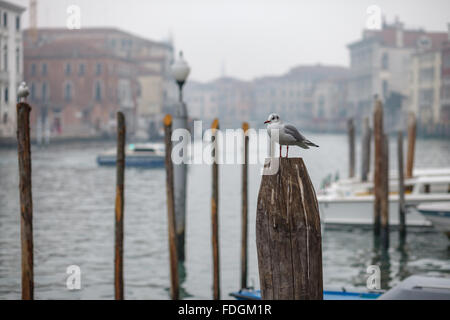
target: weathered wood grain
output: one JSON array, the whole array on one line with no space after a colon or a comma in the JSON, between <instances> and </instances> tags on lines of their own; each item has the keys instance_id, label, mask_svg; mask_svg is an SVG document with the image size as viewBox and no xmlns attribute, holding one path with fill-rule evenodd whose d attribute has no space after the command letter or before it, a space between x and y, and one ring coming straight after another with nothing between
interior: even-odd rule
<instances>
[{"instance_id":1,"label":"weathered wood grain","mask_svg":"<svg viewBox=\"0 0 450 320\"><path fill-rule=\"evenodd\" d=\"M178 261L177 240L176 229L175 210L174 187L174 174L173 163L171 158L172 150L172 142L171 138L172 134L172 118L170 115L166 115L163 121L165 132L165 150L166 154L165 157L166 179L167 206L168 228L169 241L170 263L171 287L171 297L174 301L179 299L179 280Z\"/></svg>"},{"instance_id":2,"label":"weathered wood grain","mask_svg":"<svg viewBox=\"0 0 450 320\"><path fill-rule=\"evenodd\" d=\"M281 158L277 174L263 176L258 197L256 227L256 235L261 293L263 299L285 300L290 299L315 299L319 300L323 299L322 258L320 218L316 195L303 160L299 158Z\"/></svg>"},{"instance_id":3,"label":"weathered wood grain","mask_svg":"<svg viewBox=\"0 0 450 320\"><path fill-rule=\"evenodd\" d=\"M116 190L115 213L115 300L124 300L123 260L124 227L124 188L125 166L125 145L126 129L125 118L122 112L117 112L117 148L116 171Z\"/></svg>"},{"instance_id":4,"label":"weathered wood grain","mask_svg":"<svg viewBox=\"0 0 450 320\"><path fill-rule=\"evenodd\" d=\"M25 103L19 103L17 106L17 139L18 153L19 175L20 205L21 221L21 261L22 276L21 280L22 288L22 300L34 300L33 241L33 214L32 191L32 170L31 159L30 136L30 115L31 107Z\"/></svg>"}]
</instances>

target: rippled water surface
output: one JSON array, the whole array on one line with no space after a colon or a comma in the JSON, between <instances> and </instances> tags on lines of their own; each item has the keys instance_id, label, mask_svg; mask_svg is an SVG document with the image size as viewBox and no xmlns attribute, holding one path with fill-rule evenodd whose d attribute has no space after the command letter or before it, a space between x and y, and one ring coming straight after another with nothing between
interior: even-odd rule
<instances>
[{"instance_id":1,"label":"rippled water surface","mask_svg":"<svg viewBox=\"0 0 450 320\"><path fill-rule=\"evenodd\" d=\"M35 249L35 298L40 299L113 299L113 269L115 169L98 167L95 160L97 153L108 147L115 147L112 143L76 143L32 149L33 165L34 243ZM446 237L432 230L425 232L409 232L405 250L397 250L397 233L391 233L391 248L387 254L381 254L374 247L371 231L357 229L325 230L323 239L324 288L351 287L365 288L367 265L380 263L382 271L382 287L388 288L410 274L425 274L450 277L450 247ZM165 170L130 169L126 169L125 206L125 298L130 299L169 299L169 266L165 196ZM194 299L210 299L212 295L212 251L210 241L210 218L211 168L206 165L191 165L188 174L187 256L182 286L184 297ZM20 238L17 154L16 150L0 150L0 299L20 299ZM229 298L229 292L239 289L240 243L240 195L241 167L236 165L222 165L220 169L220 197L219 204L220 226L221 288L222 298ZM347 141L344 135L310 135L309 138L320 145L319 149L301 152L316 188L327 174L339 172L342 177L347 175ZM260 182L259 165L251 165L249 180L249 283L259 288L254 228L257 194ZM416 167L450 166L450 142L443 140L417 140ZM66 290L66 267L77 264L81 269L81 291ZM396 157L390 157L391 168L396 168ZM292 147L289 154L298 155L300 151ZM395 146L392 140L390 154L395 155Z\"/></svg>"}]
</instances>

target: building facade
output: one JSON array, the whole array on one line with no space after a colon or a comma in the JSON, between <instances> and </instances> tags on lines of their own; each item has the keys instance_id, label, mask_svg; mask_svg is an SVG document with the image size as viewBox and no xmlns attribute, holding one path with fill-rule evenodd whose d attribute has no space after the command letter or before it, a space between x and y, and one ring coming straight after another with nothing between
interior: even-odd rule
<instances>
[{"instance_id":1,"label":"building facade","mask_svg":"<svg viewBox=\"0 0 450 320\"><path fill-rule=\"evenodd\" d=\"M77 109L79 121L70 117L65 120L64 130L53 130L54 126L50 124L51 134L60 134L64 136L103 135L108 133L115 118L110 116L118 109L126 112L128 127L127 133L143 139L148 138L155 124L160 125L164 106L173 104L177 96L177 89L170 72L170 66L173 61L173 49L170 43L153 41L113 28L85 28L78 30L70 30L62 28L43 28L34 31L28 30L24 33L24 44L28 68L32 68L33 63L38 70L44 62L39 60L39 56L45 57L48 70L52 64L59 71L63 70L61 74L57 72L48 73L48 90L57 94L49 94L47 103L60 105L66 100L58 96L61 92L60 83L65 76L65 72L59 64L70 64L74 68L84 65L85 70L81 71L84 75L72 80L68 86L73 88L73 97L72 104L78 101L72 108ZM108 98L102 97L100 102L109 104L102 112L98 111L87 112L87 110L98 110L94 106L97 100L88 102L96 91L101 91L108 94ZM43 91L41 81L42 73L27 69L26 80L35 82L39 92ZM66 52L66 57L50 55L51 47L59 47L61 53ZM104 68L100 74L106 78L98 78L96 69L99 64ZM77 123L82 121L91 130L83 130ZM44 118L49 108L43 107ZM74 124L70 130L69 124L73 120ZM39 76L32 76L34 71ZM40 127L47 125L37 123Z\"/></svg>"},{"instance_id":2,"label":"building facade","mask_svg":"<svg viewBox=\"0 0 450 320\"><path fill-rule=\"evenodd\" d=\"M23 52L21 22L21 16L25 8L13 4L6 1L0 1L0 140L10 140L14 139L16 132L16 115L17 89L20 83L23 79Z\"/></svg>"},{"instance_id":3,"label":"building facade","mask_svg":"<svg viewBox=\"0 0 450 320\"><path fill-rule=\"evenodd\" d=\"M348 45L350 53L350 74L348 86L348 92L349 112L358 119L372 115L374 95L379 97L385 102L387 117L387 126L390 128L400 121L401 114L410 108L409 98L411 81L409 77L414 53L425 48L429 50L435 50L447 37L447 33L433 32L427 32L421 29L405 29L403 23L397 20L392 24L383 23L382 30L364 30L362 39Z\"/></svg>"},{"instance_id":4,"label":"building facade","mask_svg":"<svg viewBox=\"0 0 450 320\"><path fill-rule=\"evenodd\" d=\"M450 136L450 24L448 24L448 39L443 45L441 52L441 88L440 103L441 103L439 115L439 122L443 127L444 132L443 132L446 136Z\"/></svg>"}]
</instances>

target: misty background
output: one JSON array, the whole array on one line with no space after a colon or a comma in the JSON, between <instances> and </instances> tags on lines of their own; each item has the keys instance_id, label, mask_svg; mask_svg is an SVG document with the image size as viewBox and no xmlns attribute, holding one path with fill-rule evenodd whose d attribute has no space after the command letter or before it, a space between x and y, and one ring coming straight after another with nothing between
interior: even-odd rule
<instances>
[{"instance_id":1,"label":"misty background","mask_svg":"<svg viewBox=\"0 0 450 320\"><path fill-rule=\"evenodd\" d=\"M81 9L81 28L87 27L112 26L128 31L149 39L162 40L173 37L176 51L182 49L192 68L191 78L200 81L208 81L221 76L226 75L248 80L270 74L282 74L295 65L320 63L349 66L349 55L346 45L360 37L368 16L366 10L369 5L378 5L389 23L397 16L405 23L406 28L423 28L429 31L444 31L449 20L450 0L408 1L401 0L391 1L346 0L342 1L325 0L312 2L288 0L272 1L238 1L234 0L220 1L196 0L189 1L171 0L40 0L38 4L38 27L64 27L68 16L66 12L68 5L78 5ZM24 29L29 27L29 12L25 11L21 18ZM13 0L12 3L28 7L29 0Z\"/></svg>"}]
</instances>

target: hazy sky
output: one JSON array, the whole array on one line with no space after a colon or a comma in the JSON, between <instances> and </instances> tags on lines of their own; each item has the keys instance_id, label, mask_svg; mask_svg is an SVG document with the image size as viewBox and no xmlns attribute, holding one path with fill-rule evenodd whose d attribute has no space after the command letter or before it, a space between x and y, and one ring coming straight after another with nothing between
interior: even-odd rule
<instances>
[{"instance_id":1,"label":"hazy sky","mask_svg":"<svg viewBox=\"0 0 450 320\"><path fill-rule=\"evenodd\" d=\"M316 63L348 65L349 61L347 44L359 38L367 19L366 8L374 4L379 6L389 22L397 16L409 27L422 27L427 30L446 31L450 16L450 0L318 0L312 1L290 0L90 0L38 0L38 27L56 26L64 28L68 16L66 12L68 5L75 4L81 8L81 27L98 26L114 26L151 39L160 40L166 38L172 33L177 50L182 49L192 69L191 78L204 81L219 77L224 69L226 75L247 79L269 74L282 74L295 65ZM28 7L29 0L10 0L8 1ZM29 25L28 11L22 18L24 28Z\"/></svg>"}]
</instances>

